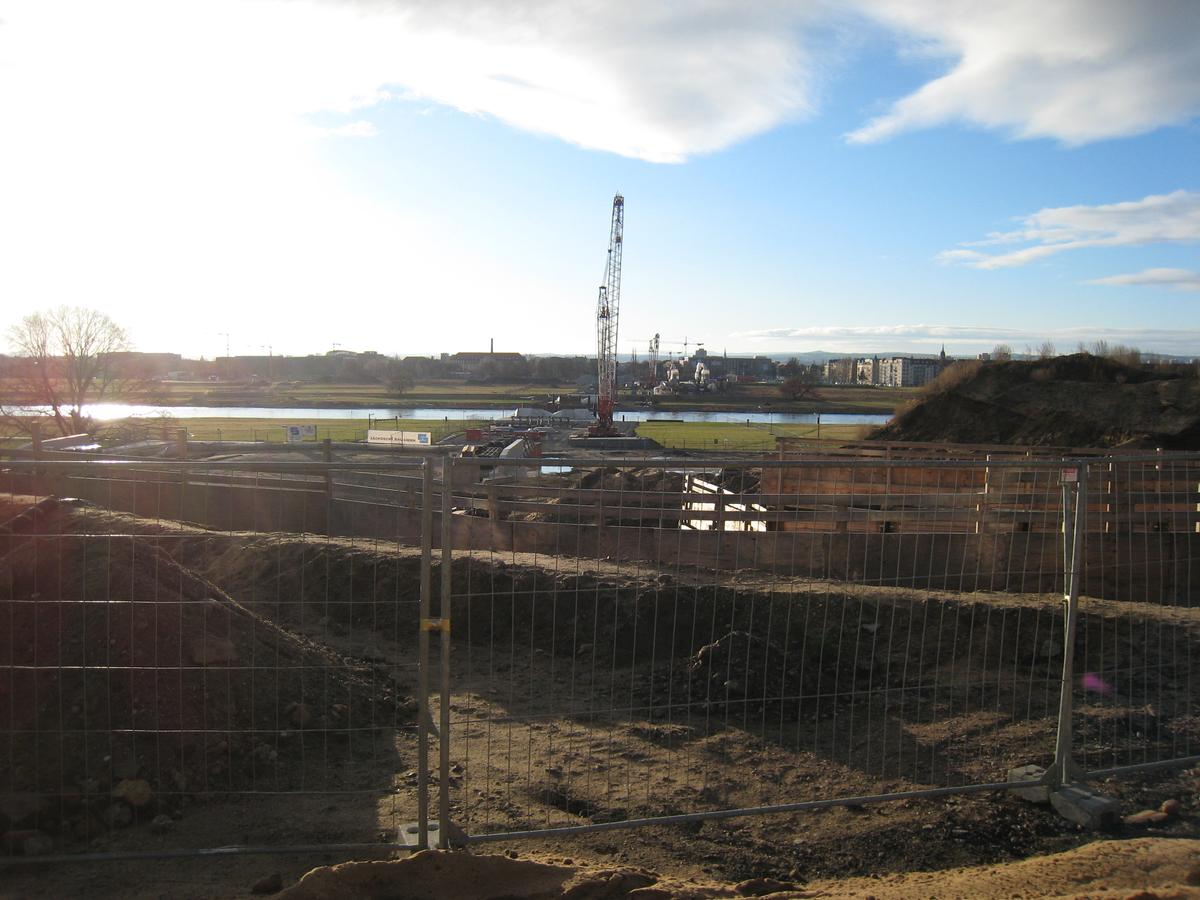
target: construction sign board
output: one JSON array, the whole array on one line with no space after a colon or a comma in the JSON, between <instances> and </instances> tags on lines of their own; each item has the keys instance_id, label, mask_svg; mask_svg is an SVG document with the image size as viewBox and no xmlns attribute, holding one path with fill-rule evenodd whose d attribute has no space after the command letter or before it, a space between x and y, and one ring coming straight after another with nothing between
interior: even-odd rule
<instances>
[{"instance_id":1,"label":"construction sign board","mask_svg":"<svg viewBox=\"0 0 1200 900\"><path fill-rule=\"evenodd\" d=\"M285 425L286 443L296 443L316 440L316 425L308 424L310 425Z\"/></svg>"},{"instance_id":2,"label":"construction sign board","mask_svg":"<svg viewBox=\"0 0 1200 900\"><path fill-rule=\"evenodd\" d=\"M432 442L432 436L430 432L397 431L370 429L367 435L367 443L372 444L389 444L407 446L430 446Z\"/></svg>"}]
</instances>

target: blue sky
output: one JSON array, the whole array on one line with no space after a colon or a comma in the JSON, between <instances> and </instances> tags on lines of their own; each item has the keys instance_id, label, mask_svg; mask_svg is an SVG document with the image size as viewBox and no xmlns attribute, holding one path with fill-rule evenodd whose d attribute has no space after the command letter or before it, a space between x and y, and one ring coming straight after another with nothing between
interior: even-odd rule
<instances>
[{"instance_id":1,"label":"blue sky","mask_svg":"<svg viewBox=\"0 0 1200 900\"><path fill-rule=\"evenodd\" d=\"M1167 353L1200 354L1200 53L1200 4L1091 2L972 4L863 0L853 3L657 4L410 2L115 2L107 5L0 1L0 241L1 325L58 302L95 306L128 327L139 349L217 355L229 337L234 352L321 352L335 345L403 354L487 348L573 353L594 352L593 302L603 270L612 193L626 195L626 244L620 352L643 351L652 333L732 352L842 351L974 353L1004 341L1019 351L1051 339L1061 352L1100 338Z\"/></svg>"}]
</instances>

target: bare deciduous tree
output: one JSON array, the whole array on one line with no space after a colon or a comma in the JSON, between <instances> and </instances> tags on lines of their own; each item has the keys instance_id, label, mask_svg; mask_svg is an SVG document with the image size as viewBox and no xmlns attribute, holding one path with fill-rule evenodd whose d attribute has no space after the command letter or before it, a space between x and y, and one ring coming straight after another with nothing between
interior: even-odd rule
<instances>
[{"instance_id":1,"label":"bare deciduous tree","mask_svg":"<svg viewBox=\"0 0 1200 900\"><path fill-rule=\"evenodd\" d=\"M1010 345L1006 344L998 344L993 349L991 353L991 359L998 361L1007 361L1012 359L1013 351Z\"/></svg>"},{"instance_id":2,"label":"bare deciduous tree","mask_svg":"<svg viewBox=\"0 0 1200 900\"><path fill-rule=\"evenodd\" d=\"M802 371L787 378L784 382L780 384L778 389L781 396L788 400L795 401L816 399L817 377L809 371Z\"/></svg>"},{"instance_id":3,"label":"bare deciduous tree","mask_svg":"<svg viewBox=\"0 0 1200 900\"><path fill-rule=\"evenodd\" d=\"M130 344L126 331L103 312L83 308L62 306L49 311L30 314L9 330L8 336L14 355L0 415L11 422L27 423L31 417L51 422L59 433L65 435L86 431L90 422L83 412L85 405L98 402L119 389L123 374L113 354L129 350Z\"/></svg>"}]
</instances>

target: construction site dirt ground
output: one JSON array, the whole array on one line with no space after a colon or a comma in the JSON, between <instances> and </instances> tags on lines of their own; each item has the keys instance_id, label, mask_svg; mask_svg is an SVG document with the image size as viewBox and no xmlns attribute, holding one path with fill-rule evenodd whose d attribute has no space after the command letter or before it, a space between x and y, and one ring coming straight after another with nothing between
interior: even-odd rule
<instances>
[{"instance_id":1,"label":"construction site dirt ground","mask_svg":"<svg viewBox=\"0 0 1200 900\"><path fill-rule=\"evenodd\" d=\"M475 554L455 559L451 774L452 819L469 833L565 825L995 780L1010 765L1044 761L1053 744L1054 624L1061 617L1052 597L995 594L944 595L780 579L753 572L731 573L719 585L645 566ZM43 534L72 534L95 551L115 534L129 550L67 557L43 554L39 566L13 550L4 559L3 622L31 607L24 579L37 571L42 599L80 584L99 589L89 564L180 609L171 631L157 618L151 632L179 645L179 627L227 639L240 667L188 663L222 676L213 717L237 724L247 743L182 750L160 734L133 746L123 774L108 759L66 758L69 741L50 747L38 766L62 785L86 774L97 797L109 797L120 774L149 783L154 797L118 827L90 829L86 804L36 803L40 786L11 740L1 756L7 793L33 797L33 811L5 810L7 834L40 829L64 852L128 852L238 845L283 846L388 841L416 813L415 659L420 552L413 548L291 535L219 534L87 509L62 508L40 526ZM1112 779L1098 786L1131 813L1179 800L1167 818L1098 836L1003 791L477 845L472 852L645 869L665 877L731 885L760 877L831 894L830 880L999 864L1122 837L1199 838L1196 797L1200 773L1196 769ZM1154 629L1161 681L1154 711L1113 699L1081 706L1076 725L1099 762L1126 759L1134 747L1157 753L1196 741L1190 663L1200 610L1098 603L1082 628L1078 654L1095 671L1136 669L1137 627ZM321 851L287 855L75 863L41 867L13 856L0 872L3 896L189 897L242 895L262 877L278 871L285 886L313 867L371 855ZM841 679L843 691L802 716L771 699L765 683L780 684L782 696L814 690L812 679ZM69 715L100 715L62 680L42 685L53 731ZM762 630L799 599L822 623ZM837 646L826 665L804 669L776 649L797 644L812 654ZM899 633L955 642L944 657L916 653L917 641L883 641ZM751 655L762 661L712 688L723 660ZM147 695L132 681L120 701L137 711ZM714 640L693 625L712 618L726 622ZM891 693L863 690L862 678L883 678ZM136 635L139 620L130 612L117 631ZM886 681L904 662L913 670L909 681ZM98 639L84 622L72 635L85 643ZM998 675L973 684L967 665ZM278 663L282 653L298 661L296 676ZM80 580L46 577L78 566ZM192 767L163 764L162 750ZM663 635L668 620L689 637ZM1 722L16 717L11 693ZM329 682L353 700L331 699ZM580 595L598 599L591 609L578 605ZM939 684L940 706L924 689ZM257 683L266 698L243 690Z\"/></svg>"}]
</instances>

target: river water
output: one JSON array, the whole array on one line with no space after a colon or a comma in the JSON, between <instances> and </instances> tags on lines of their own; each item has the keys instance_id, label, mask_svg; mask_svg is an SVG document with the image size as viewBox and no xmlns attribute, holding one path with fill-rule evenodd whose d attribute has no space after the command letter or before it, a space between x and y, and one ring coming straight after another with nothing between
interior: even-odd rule
<instances>
[{"instance_id":1,"label":"river water","mask_svg":"<svg viewBox=\"0 0 1200 900\"><path fill-rule=\"evenodd\" d=\"M113 403L84 406L84 414L103 421L131 417L153 417L168 415L178 418L263 418L278 419L282 422L301 419L385 419L397 418L455 421L474 419L506 419L512 412L508 410L491 408L469 409L434 407L285 408L178 406L174 407ZM757 411L654 411L645 409L617 410L615 417L618 421L639 421L670 420L690 422L725 422L761 424L797 424L816 423L816 414ZM892 416L877 414L822 413L819 420L824 424L877 425L887 423Z\"/></svg>"}]
</instances>

